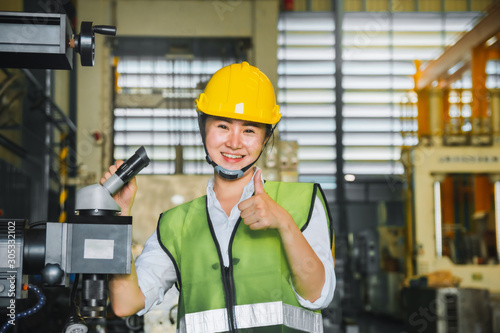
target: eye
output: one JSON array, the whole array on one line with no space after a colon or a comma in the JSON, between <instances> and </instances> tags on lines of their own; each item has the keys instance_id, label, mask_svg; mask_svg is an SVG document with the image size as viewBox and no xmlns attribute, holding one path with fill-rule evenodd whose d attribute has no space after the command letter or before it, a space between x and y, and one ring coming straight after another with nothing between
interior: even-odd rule
<instances>
[{"instance_id":1,"label":"eye","mask_svg":"<svg viewBox=\"0 0 500 333\"><path fill-rule=\"evenodd\" d=\"M243 132L248 133L255 133L255 130L254 130L250 128L251 129L247 129Z\"/></svg>"},{"instance_id":2,"label":"eye","mask_svg":"<svg viewBox=\"0 0 500 333\"><path fill-rule=\"evenodd\" d=\"M227 129L228 127L224 124L218 124L217 127L223 129Z\"/></svg>"}]
</instances>

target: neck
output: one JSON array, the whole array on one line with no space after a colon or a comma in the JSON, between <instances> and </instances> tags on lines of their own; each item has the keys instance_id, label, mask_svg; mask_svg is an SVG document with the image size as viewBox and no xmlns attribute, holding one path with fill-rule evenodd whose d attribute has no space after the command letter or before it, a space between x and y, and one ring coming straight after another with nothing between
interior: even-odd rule
<instances>
[{"instance_id":1,"label":"neck","mask_svg":"<svg viewBox=\"0 0 500 333\"><path fill-rule=\"evenodd\" d=\"M214 173L214 191L216 195L219 200L226 198L235 198L237 201L240 198L244 188L248 183L251 179L254 173L254 168L250 168L241 178L233 180L229 180L222 177L216 173Z\"/></svg>"}]
</instances>

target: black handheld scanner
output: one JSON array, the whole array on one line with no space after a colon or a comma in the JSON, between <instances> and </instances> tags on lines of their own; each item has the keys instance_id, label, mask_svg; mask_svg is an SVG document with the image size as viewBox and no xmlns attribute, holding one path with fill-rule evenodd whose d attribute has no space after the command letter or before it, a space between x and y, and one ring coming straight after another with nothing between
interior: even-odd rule
<instances>
[{"instance_id":1,"label":"black handheld scanner","mask_svg":"<svg viewBox=\"0 0 500 333\"><path fill-rule=\"evenodd\" d=\"M124 185L129 181L136 175L144 168L149 165L150 160L146 153L145 147L141 146L134 154L119 167L115 174L106 181L103 185L109 192L113 195Z\"/></svg>"}]
</instances>

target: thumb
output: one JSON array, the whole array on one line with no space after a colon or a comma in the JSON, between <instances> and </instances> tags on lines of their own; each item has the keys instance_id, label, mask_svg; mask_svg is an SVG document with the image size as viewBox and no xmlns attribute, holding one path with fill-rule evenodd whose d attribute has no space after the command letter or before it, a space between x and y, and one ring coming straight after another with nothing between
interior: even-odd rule
<instances>
[{"instance_id":1,"label":"thumb","mask_svg":"<svg viewBox=\"0 0 500 333\"><path fill-rule=\"evenodd\" d=\"M261 176L262 170L260 169L255 173L254 178L254 190L256 195L259 194L264 194L265 192L262 180L261 181Z\"/></svg>"}]
</instances>

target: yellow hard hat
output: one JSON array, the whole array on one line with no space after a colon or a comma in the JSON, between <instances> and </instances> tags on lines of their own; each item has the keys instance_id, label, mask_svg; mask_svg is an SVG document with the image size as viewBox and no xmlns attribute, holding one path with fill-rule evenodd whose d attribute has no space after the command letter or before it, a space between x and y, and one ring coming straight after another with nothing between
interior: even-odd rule
<instances>
[{"instance_id":1,"label":"yellow hard hat","mask_svg":"<svg viewBox=\"0 0 500 333\"><path fill-rule=\"evenodd\" d=\"M280 119L279 107L276 103L273 86L267 76L258 69L247 62L243 62L240 64L233 64L222 68L215 73L209 81L204 91L195 101L197 109L202 112L209 115L255 122L267 124L276 124Z\"/></svg>"}]
</instances>

